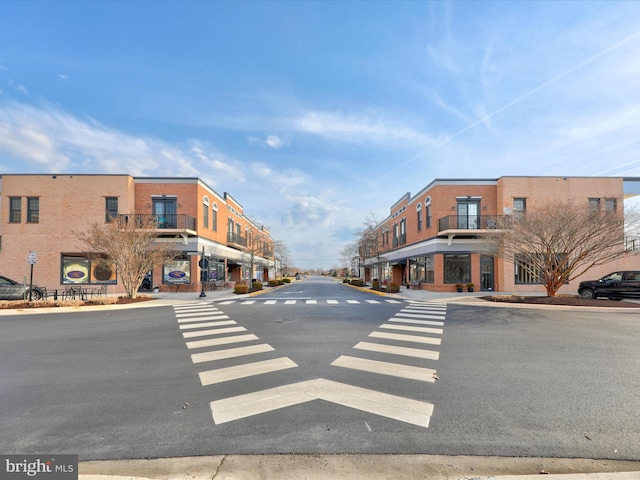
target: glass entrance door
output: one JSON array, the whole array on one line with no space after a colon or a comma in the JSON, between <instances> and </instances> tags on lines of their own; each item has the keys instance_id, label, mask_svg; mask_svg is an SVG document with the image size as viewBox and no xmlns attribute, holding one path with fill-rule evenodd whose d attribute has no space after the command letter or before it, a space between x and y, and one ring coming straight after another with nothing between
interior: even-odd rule
<instances>
[{"instance_id":1,"label":"glass entrance door","mask_svg":"<svg viewBox=\"0 0 640 480\"><path fill-rule=\"evenodd\" d=\"M468 229L478 229L479 211L479 202L458 202L457 207L457 228L465 230Z\"/></svg>"},{"instance_id":2,"label":"glass entrance door","mask_svg":"<svg viewBox=\"0 0 640 480\"><path fill-rule=\"evenodd\" d=\"M494 291L494 258L490 256L486 256L482 255L480 260L481 280L481 291Z\"/></svg>"}]
</instances>

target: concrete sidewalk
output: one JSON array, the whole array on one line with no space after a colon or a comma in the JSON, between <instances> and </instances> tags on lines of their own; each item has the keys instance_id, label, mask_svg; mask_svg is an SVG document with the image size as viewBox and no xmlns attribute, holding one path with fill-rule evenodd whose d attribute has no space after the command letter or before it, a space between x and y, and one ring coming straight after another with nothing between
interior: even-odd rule
<instances>
[{"instance_id":1,"label":"concrete sidewalk","mask_svg":"<svg viewBox=\"0 0 640 480\"><path fill-rule=\"evenodd\" d=\"M239 455L172 458L167 459L81 462L79 468L79 480L131 480L135 479L180 480L329 480L412 480L416 479L441 480L522 480L536 478L559 480L640 480L640 462L573 459L481 457L429 455L316 455Z\"/></svg>"}]
</instances>

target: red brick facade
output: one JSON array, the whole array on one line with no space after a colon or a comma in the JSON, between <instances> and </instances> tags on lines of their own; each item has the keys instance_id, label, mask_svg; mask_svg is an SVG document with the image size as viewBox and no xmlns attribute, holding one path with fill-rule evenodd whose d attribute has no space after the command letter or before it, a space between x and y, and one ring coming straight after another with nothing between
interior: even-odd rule
<instances>
[{"instance_id":1,"label":"red brick facade","mask_svg":"<svg viewBox=\"0 0 640 480\"><path fill-rule=\"evenodd\" d=\"M29 251L37 251L37 262L34 268L34 283L52 290L64 288L72 280L65 276L65 263L70 255L81 256L85 247L77 240L78 233L85 231L90 224L106 222L107 199L115 199L118 215L148 215L165 223L158 226L158 241L174 243L189 272L189 282L181 285L171 283L162 266L153 269L153 284L164 290L176 289L196 291L201 288L201 275L199 263L203 249L211 265L207 285L211 282L242 281L257 277L267 281L269 274L269 267L273 265L273 242L268 231L244 216L242 206L227 194L221 195L196 178L137 178L127 175L1 175L0 183L0 273L17 281L27 279L30 267L27 261ZM228 242L228 219L238 224L242 232L239 242ZM254 252L254 271L249 273L251 243L247 245L246 238L251 238L260 248ZM120 294L123 290L116 276L109 281L108 292ZM20 217L10 221L11 209L18 205L18 198L20 206ZM99 283L91 271L78 282ZM29 198L37 200L37 213L28 213Z\"/></svg>"},{"instance_id":2,"label":"red brick facade","mask_svg":"<svg viewBox=\"0 0 640 480\"><path fill-rule=\"evenodd\" d=\"M545 291L541 284L518 284L514 274L514 264L499 257L481 253L482 230L492 228L497 218L526 205L526 209L535 209L536 205L556 201L582 201L587 205L588 200L596 198L613 202L624 209L624 179L604 177L502 177L498 179L435 180L413 197L408 192L390 208L390 214L373 229L373 238L379 238L382 252L377 255L364 253L361 263L366 265L361 273L369 281L377 277L409 287L438 291L455 291L458 283L473 283L475 291ZM611 271L640 268L640 254L589 270L588 278L597 278ZM580 278L561 288L561 292L575 292ZM628 179L637 183L639 179Z\"/></svg>"}]
</instances>

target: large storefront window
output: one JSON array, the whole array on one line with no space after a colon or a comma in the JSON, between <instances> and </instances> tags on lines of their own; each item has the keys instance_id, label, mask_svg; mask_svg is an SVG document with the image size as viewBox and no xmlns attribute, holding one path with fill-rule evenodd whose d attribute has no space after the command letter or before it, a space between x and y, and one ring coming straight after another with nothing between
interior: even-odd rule
<instances>
[{"instance_id":1,"label":"large storefront window","mask_svg":"<svg viewBox=\"0 0 640 480\"><path fill-rule=\"evenodd\" d=\"M452 255L444 254L444 283L447 284L469 283L471 280L471 260L470 255Z\"/></svg>"},{"instance_id":2,"label":"large storefront window","mask_svg":"<svg viewBox=\"0 0 640 480\"><path fill-rule=\"evenodd\" d=\"M417 257L410 259L410 281L412 282L434 283L434 255L428 255L424 257Z\"/></svg>"},{"instance_id":3,"label":"large storefront window","mask_svg":"<svg viewBox=\"0 0 640 480\"><path fill-rule=\"evenodd\" d=\"M191 284L191 262L189 256L179 256L174 259L165 262L163 266L163 284Z\"/></svg>"},{"instance_id":4,"label":"large storefront window","mask_svg":"<svg viewBox=\"0 0 640 480\"><path fill-rule=\"evenodd\" d=\"M514 278L515 284L537 284L542 283L542 273L538 264L530 259L520 257L515 259L514 266Z\"/></svg>"},{"instance_id":5,"label":"large storefront window","mask_svg":"<svg viewBox=\"0 0 640 480\"><path fill-rule=\"evenodd\" d=\"M92 261L88 258L82 255L62 254L62 284L115 284L117 280L116 272L109 267L96 261Z\"/></svg>"}]
</instances>

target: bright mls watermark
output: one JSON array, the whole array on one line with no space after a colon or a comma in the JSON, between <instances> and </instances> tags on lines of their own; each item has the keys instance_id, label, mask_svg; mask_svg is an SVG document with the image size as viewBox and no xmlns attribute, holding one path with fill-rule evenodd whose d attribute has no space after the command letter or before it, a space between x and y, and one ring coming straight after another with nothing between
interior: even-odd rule
<instances>
[{"instance_id":1,"label":"bright mls watermark","mask_svg":"<svg viewBox=\"0 0 640 480\"><path fill-rule=\"evenodd\" d=\"M78 480L78 455L23 455L15 454L13 455L0 455L0 479L5 480Z\"/></svg>"}]
</instances>

